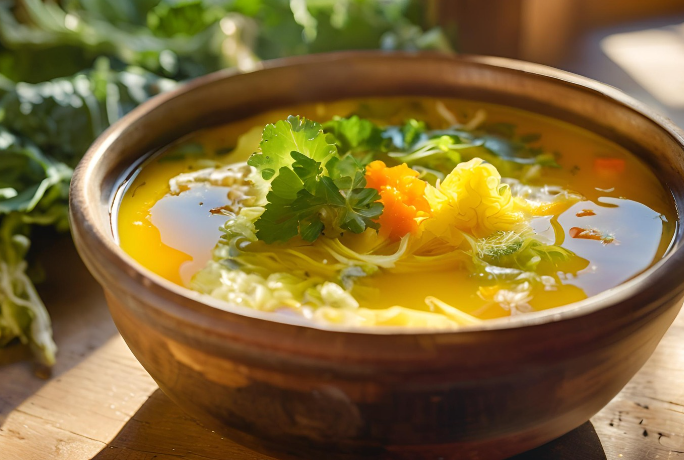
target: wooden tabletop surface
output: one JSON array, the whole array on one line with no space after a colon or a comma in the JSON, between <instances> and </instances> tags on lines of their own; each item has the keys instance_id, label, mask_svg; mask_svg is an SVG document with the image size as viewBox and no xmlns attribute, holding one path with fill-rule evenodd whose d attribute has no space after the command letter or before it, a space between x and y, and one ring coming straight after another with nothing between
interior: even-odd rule
<instances>
[{"instance_id":1,"label":"wooden tabletop surface","mask_svg":"<svg viewBox=\"0 0 684 460\"><path fill-rule=\"evenodd\" d=\"M59 349L58 361L49 380L41 380L34 376L32 366L21 359L27 353L22 347L13 347L0 355L0 395L0 460L84 460L88 459L159 460L269 460L273 458L246 449L201 426L183 413L165 396L134 358L117 332L109 316L101 289L83 266L70 243L65 239L48 248L50 256L46 261L47 281L39 288L53 317L55 336ZM516 460L545 459L615 460L684 459L684 315L680 315L649 361L616 398L586 424L556 441L516 457Z\"/></svg>"}]
</instances>

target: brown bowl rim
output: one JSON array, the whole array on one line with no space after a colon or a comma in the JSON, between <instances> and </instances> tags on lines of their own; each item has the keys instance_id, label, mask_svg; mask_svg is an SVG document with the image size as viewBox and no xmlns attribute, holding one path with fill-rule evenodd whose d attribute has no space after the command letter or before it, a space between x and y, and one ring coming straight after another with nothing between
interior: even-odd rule
<instances>
[{"instance_id":1,"label":"brown bowl rim","mask_svg":"<svg viewBox=\"0 0 684 460\"><path fill-rule=\"evenodd\" d=\"M676 283L671 273L684 273L684 252L681 248L682 216L674 198L677 226L669 250L659 261L626 282L583 300L547 310L485 321L480 324L450 329L415 328L398 326L378 328L315 324L306 321L235 305L196 292L167 280L145 268L115 243L114 236L97 223L97 209L86 192L89 179L100 158L125 130L149 112L164 105L168 101L191 92L196 88L239 75L282 68L338 61L363 59L389 61L393 59L430 60L441 60L488 67L505 72L520 72L553 81L558 84L574 86L606 98L628 109L658 126L684 151L684 132L666 117L614 87L576 74L539 64L499 57L472 55L453 55L431 52L345 51L284 58L261 62L254 70L224 69L192 80L169 92L156 96L137 107L102 133L90 147L75 170L70 187L70 217L73 233L84 236L84 244L97 244L97 254L109 261L126 267L125 273L135 272L136 277L129 277L137 287L167 298L170 293L174 304L192 312L199 313L207 305L227 315L236 315L245 318L333 333L384 335L444 335L529 327L582 317L617 305L644 291L657 292L659 298L674 298L684 292L684 280Z\"/></svg>"}]
</instances>

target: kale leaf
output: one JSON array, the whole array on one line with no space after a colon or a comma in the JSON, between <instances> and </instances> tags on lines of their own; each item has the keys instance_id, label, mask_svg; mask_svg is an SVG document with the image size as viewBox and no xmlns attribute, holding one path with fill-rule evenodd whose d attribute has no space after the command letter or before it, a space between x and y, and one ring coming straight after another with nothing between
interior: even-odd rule
<instances>
[{"instance_id":1,"label":"kale leaf","mask_svg":"<svg viewBox=\"0 0 684 460\"><path fill-rule=\"evenodd\" d=\"M132 67L119 71L111 70L107 59L101 59L92 71L80 73L72 77L56 79L38 84L18 83L0 99L0 124L18 135L28 138L46 154L74 167L90 145L108 126L148 98L173 87L175 83L140 69Z\"/></svg>"}]
</instances>

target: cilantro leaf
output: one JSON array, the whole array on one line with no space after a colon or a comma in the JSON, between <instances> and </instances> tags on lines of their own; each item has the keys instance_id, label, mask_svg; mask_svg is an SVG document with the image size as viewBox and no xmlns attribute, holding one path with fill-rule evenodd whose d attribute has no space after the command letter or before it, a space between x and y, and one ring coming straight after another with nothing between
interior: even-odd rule
<instances>
[{"instance_id":1,"label":"cilantro leaf","mask_svg":"<svg viewBox=\"0 0 684 460\"><path fill-rule=\"evenodd\" d=\"M294 151L323 164L338 153L334 144L329 144L320 124L300 116L290 116L285 120L281 120L274 124L268 124L264 129L260 146L261 151L254 154L248 159L248 164L256 168L266 180L272 179L282 167L288 167L292 165L295 159L289 154Z\"/></svg>"}]
</instances>

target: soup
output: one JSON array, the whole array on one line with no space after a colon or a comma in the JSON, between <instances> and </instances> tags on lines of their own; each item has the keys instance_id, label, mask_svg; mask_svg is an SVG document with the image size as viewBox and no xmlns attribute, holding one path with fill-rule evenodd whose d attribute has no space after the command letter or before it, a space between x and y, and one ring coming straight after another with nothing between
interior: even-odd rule
<instances>
[{"instance_id":1,"label":"soup","mask_svg":"<svg viewBox=\"0 0 684 460\"><path fill-rule=\"evenodd\" d=\"M121 186L122 198L115 225L121 247L143 266L173 282L234 305L303 318L315 323L354 326L405 326L448 329L492 319L553 308L584 299L630 280L664 255L674 232L675 213L671 198L647 166L619 145L570 124L512 108L461 100L422 98L380 98L298 106L271 112L223 126L198 131L155 153Z\"/></svg>"}]
</instances>

